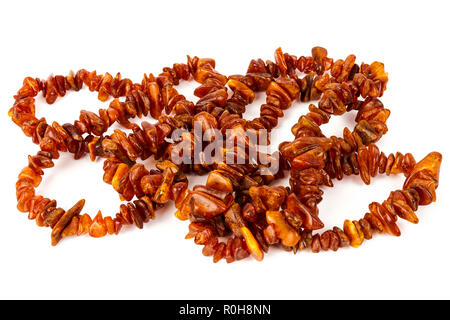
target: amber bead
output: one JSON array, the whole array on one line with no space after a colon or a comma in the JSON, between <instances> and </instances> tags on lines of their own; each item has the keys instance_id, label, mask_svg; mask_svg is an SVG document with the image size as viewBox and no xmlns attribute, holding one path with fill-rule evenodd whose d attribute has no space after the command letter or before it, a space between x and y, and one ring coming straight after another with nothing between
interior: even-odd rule
<instances>
[{"instance_id":1,"label":"amber bead","mask_svg":"<svg viewBox=\"0 0 450 320\"><path fill-rule=\"evenodd\" d=\"M250 255L248 248L246 246L245 242L240 238L235 238L232 245L232 250L235 260L239 260L244 259Z\"/></svg>"},{"instance_id":2,"label":"amber bead","mask_svg":"<svg viewBox=\"0 0 450 320\"><path fill-rule=\"evenodd\" d=\"M312 168L320 169L325 167L325 159L326 155L323 149L317 147L306 152L294 158L292 162L292 168L298 170L303 170L307 169Z\"/></svg>"},{"instance_id":3,"label":"amber bead","mask_svg":"<svg viewBox=\"0 0 450 320\"><path fill-rule=\"evenodd\" d=\"M264 232L264 238L268 245L271 245L279 242L279 238L277 236L276 230L274 225L273 224L269 224L265 227Z\"/></svg>"},{"instance_id":4,"label":"amber bead","mask_svg":"<svg viewBox=\"0 0 450 320\"><path fill-rule=\"evenodd\" d=\"M78 236L86 234L89 232L92 221L91 217L87 214L84 214L80 216L79 226L78 227L77 234Z\"/></svg>"},{"instance_id":5,"label":"amber bead","mask_svg":"<svg viewBox=\"0 0 450 320\"><path fill-rule=\"evenodd\" d=\"M17 194L17 207L19 211L23 212L27 212L30 210L32 202L33 197L35 196L34 189L26 189L28 190L23 190Z\"/></svg>"},{"instance_id":6,"label":"amber bead","mask_svg":"<svg viewBox=\"0 0 450 320\"><path fill-rule=\"evenodd\" d=\"M207 228L202 228L200 231L195 234L194 241L197 244L201 245L207 243L212 236L213 238L213 233L210 228L205 227Z\"/></svg>"},{"instance_id":7,"label":"amber bead","mask_svg":"<svg viewBox=\"0 0 450 320\"><path fill-rule=\"evenodd\" d=\"M231 238L228 238L226 245L225 258L227 263L231 263L235 261L235 259L233 249L233 245L234 239L230 237Z\"/></svg>"},{"instance_id":8,"label":"amber bead","mask_svg":"<svg viewBox=\"0 0 450 320\"><path fill-rule=\"evenodd\" d=\"M312 239L311 248L312 252L315 253L319 253L321 249L320 236L319 234L315 234Z\"/></svg>"},{"instance_id":9,"label":"amber bead","mask_svg":"<svg viewBox=\"0 0 450 320\"><path fill-rule=\"evenodd\" d=\"M212 196L202 192L191 192L191 196L193 208L193 213L204 216L206 218L211 218L217 215L221 214L225 212L227 208L226 204L220 200Z\"/></svg>"},{"instance_id":10,"label":"amber bead","mask_svg":"<svg viewBox=\"0 0 450 320\"><path fill-rule=\"evenodd\" d=\"M281 243L286 246L294 246L299 242L300 238L299 234L287 223L282 213L278 211L266 211L266 218L268 224L273 224L277 235L281 239Z\"/></svg>"},{"instance_id":11,"label":"amber bead","mask_svg":"<svg viewBox=\"0 0 450 320\"><path fill-rule=\"evenodd\" d=\"M74 216L71 221L64 229L61 234L62 238L68 237L76 234L78 229L79 223L79 218L78 216Z\"/></svg>"},{"instance_id":12,"label":"amber bead","mask_svg":"<svg viewBox=\"0 0 450 320\"><path fill-rule=\"evenodd\" d=\"M39 212L36 217L36 224L41 227L47 226L45 222L45 220L50 213L57 208L57 201L55 200L51 200L47 199L49 200L44 202L45 204L41 207ZM61 219L57 220L60 221Z\"/></svg>"},{"instance_id":13,"label":"amber bead","mask_svg":"<svg viewBox=\"0 0 450 320\"><path fill-rule=\"evenodd\" d=\"M435 191L439 184L439 177L440 167L442 160L442 155L437 152L432 152L423 159L417 163L407 177L403 186L403 189L414 188L419 194L420 198L419 205L426 205L436 200L436 196Z\"/></svg>"},{"instance_id":14,"label":"amber bead","mask_svg":"<svg viewBox=\"0 0 450 320\"><path fill-rule=\"evenodd\" d=\"M18 177L19 179L24 178L29 178L32 182L33 187L35 187L35 188L39 186L42 180L42 177L29 167L25 167L20 173Z\"/></svg>"},{"instance_id":15,"label":"amber bead","mask_svg":"<svg viewBox=\"0 0 450 320\"><path fill-rule=\"evenodd\" d=\"M216 263L226 256L226 244L222 242L221 242L217 244L216 243L215 249L214 247L215 252L213 256L213 262Z\"/></svg>"},{"instance_id":16,"label":"amber bead","mask_svg":"<svg viewBox=\"0 0 450 320\"><path fill-rule=\"evenodd\" d=\"M226 177L222 175L217 171L211 171L208 176L206 183L206 186L215 189L227 192L233 192L233 187L231 181Z\"/></svg>"},{"instance_id":17,"label":"amber bead","mask_svg":"<svg viewBox=\"0 0 450 320\"><path fill-rule=\"evenodd\" d=\"M115 233L114 222L112 218L113 217L107 216L109 217L105 217L104 220L107 231L108 234L111 235Z\"/></svg>"},{"instance_id":18,"label":"amber bead","mask_svg":"<svg viewBox=\"0 0 450 320\"><path fill-rule=\"evenodd\" d=\"M56 224L61 218L64 215L65 211L61 208L55 208L54 210L50 211L48 215L46 216L43 223L53 228Z\"/></svg>"},{"instance_id":19,"label":"amber bead","mask_svg":"<svg viewBox=\"0 0 450 320\"><path fill-rule=\"evenodd\" d=\"M327 152L331 148L332 144L331 140L327 138L323 137L309 137L303 136L305 137L298 137L293 141L284 145L280 146L280 151L283 155L289 159L293 159L297 156L302 154L315 147L318 146Z\"/></svg>"},{"instance_id":20,"label":"amber bead","mask_svg":"<svg viewBox=\"0 0 450 320\"><path fill-rule=\"evenodd\" d=\"M224 215L225 217L225 222L226 222L228 226L236 237L240 237L242 236L241 232L241 228L246 226L245 222L241 214L241 210L239 205L235 203L230 207Z\"/></svg>"},{"instance_id":21,"label":"amber bead","mask_svg":"<svg viewBox=\"0 0 450 320\"><path fill-rule=\"evenodd\" d=\"M286 220L294 229L299 230L302 225L303 221L301 217L298 213L291 211L283 211L284 217L285 215Z\"/></svg>"},{"instance_id":22,"label":"amber bead","mask_svg":"<svg viewBox=\"0 0 450 320\"><path fill-rule=\"evenodd\" d=\"M360 224L359 221L355 220L352 221L352 222L354 226L355 226L358 233L360 239L362 239L362 243L364 241L365 237L364 233Z\"/></svg>"},{"instance_id":23,"label":"amber bead","mask_svg":"<svg viewBox=\"0 0 450 320\"><path fill-rule=\"evenodd\" d=\"M107 233L107 228L104 219L103 219L101 211L98 211L98 212L94 219L93 220L89 230L89 236L97 238L102 237L106 235Z\"/></svg>"},{"instance_id":24,"label":"amber bead","mask_svg":"<svg viewBox=\"0 0 450 320\"><path fill-rule=\"evenodd\" d=\"M43 199L43 197L41 196L34 196L31 201L29 210L28 219L32 220L36 218L37 213L35 209Z\"/></svg>"},{"instance_id":25,"label":"amber bead","mask_svg":"<svg viewBox=\"0 0 450 320\"><path fill-rule=\"evenodd\" d=\"M336 252L339 248L340 247L340 243L339 236L333 231L329 230L330 240L330 246L329 246L331 250Z\"/></svg>"},{"instance_id":26,"label":"amber bead","mask_svg":"<svg viewBox=\"0 0 450 320\"><path fill-rule=\"evenodd\" d=\"M349 220L345 220L344 225L344 231L345 233L348 237L350 241L350 245L355 248L359 247L362 243L364 239L364 236L360 234L360 233L354 223Z\"/></svg>"},{"instance_id":27,"label":"amber bead","mask_svg":"<svg viewBox=\"0 0 450 320\"><path fill-rule=\"evenodd\" d=\"M232 90L235 92L239 92L240 95L245 99L247 104L252 103L255 97L255 94L253 90L252 90L246 85L242 82L234 79L229 79L231 80L228 80L227 84L230 88Z\"/></svg>"},{"instance_id":28,"label":"amber bead","mask_svg":"<svg viewBox=\"0 0 450 320\"><path fill-rule=\"evenodd\" d=\"M162 204L167 203L170 199L170 188L172 184L175 174L171 169L167 169L164 171L163 178L161 184L156 191L154 195L152 200L158 203Z\"/></svg>"},{"instance_id":29,"label":"amber bead","mask_svg":"<svg viewBox=\"0 0 450 320\"><path fill-rule=\"evenodd\" d=\"M119 184L122 178L123 177L128 173L129 169L129 168L126 164L122 163L120 163L117 168L115 173L112 179L111 183L115 190L118 190Z\"/></svg>"},{"instance_id":30,"label":"amber bead","mask_svg":"<svg viewBox=\"0 0 450 320\"><path fill-rule=\"evenodd\" d=\"M52 230L51 236L52 244L53 246L57 245L60 240L62 239L62 233L66 226L72 221L73 217L78 216L84 206L85 202L84 198L83 200L78 201L72 208L66 211L54 226Z\"/></svg>"},{"instance_id":31,"label":"amber bead","mask_svg":"<svg viewBox=\"0 0 450 320\"><path fill-rule=\"evenodd\" d=\"M116 217L113 221L114 221L114 232L117 236L121 230L122 226L122 221Z\"/></svg>"},{"instance_id":32,"label":"amber bead","mask_svg":"<svg viewBox=\"0 0 450 320\"><path fill-rule=\"evenodd\" d=\"M335 227L334 226L333 231L337 236L337 237L339 240L339 247L342 248L347 246L350 244L350 240L349 239L343 230L337 227Z\"/></svg>"},{"instance_id":33,"label":"amber bead","mask_svg":"<svg viewBox=\"0 0 450 320\"><path fill-rule=\"evenodd\" d=\"M250 253L256 260L261 261L263 260L264 256L264 254L258 242L254 237L250 230L246 227L241 227L240 231L246 243L248 249Z\"/></svg>"},{"instance_id":34,"label":"amber bead","mask_svg":"<svg viewBox=\"0 0 450 320\"><path fill-rule=\"evenodd\" d=\"M376 202L372 202L369 206L370 212L382 223L383 227L383 229L385 232L394 236L398 236L402 235L397 225L393 216L380 204Z\"/></svg>"},{"instance_id":35,"label":"amber bead","mask_svg":"<svg viewBox=\"0 0 450 320\"><path fill-rule=\"evenodd\" d=\"M135 206L131 203L127 203L127 209L135 226L140 229L144 228L143 227L144 220L145 218L137 211Z\"/></svg>"},{"instance_id":36,"label":"amber bead","mask_svg":"<svg viewBox=\"0 0 450 320\"><path fill-rule=\"evenodd\" d=\"M246 203L243 208L242 211L242 215L245 220L251 222L256 222L257 218L258 220L258 215L254 206L252 203Z\"/></svg>"},{"instance_id":37,"label":"amber bead","mask_svg":"<svg viewBox=\"0 0 450 320\"><path fill-rule=\"evenodd\" d=\"M156 193L156 191L161 184L163 179L163 175L161 174L151 174L141 177L139 184L140 182L140 187L143 193L148 195L152 195Z\"/></svg>"},{"instance_id":38,"label":"amber bead","mask_svg":"<svg viewBox=\"0 0 450 320\"><path fill-rule=\"evenodd\" d=\"M382 233L384 230L383 224L382 223L376 216L371 213L366 213L364 217L364 219L368 221L371 226L372 230L376 231L378 233Z\"/></svg>"},{"instance_id":39,"label":"amber bead","mask_svg":"<svg viewBox=\"0 0 450 320\"><path fill-rule=\"evenodd\" d=\"M31 204L30 205L30 211L29 218L33 219L37 219L40 215L40 214L51 201L47 198L41 198L36 200L35 201L35 202ZM52 207L56 207L56 204L55 206Z\"/></svg>"},{"instance_id":40,"label":"amber bead","mask_svg":"<svg viewBox=\"0 0 450 320\"><path fill-rule=\"evenodd\" d=\"M278 210L281 206L285 199L286 195L286 190L281 187L276 187L262 186L260 187L252 187L249 189L249 193L254 203L257 212L263 212L269 210Z\"/></svg>"},{"instance_id":41,"label":"amber bead","mask_svg":"<svg viewBox=\"0 0 450 320\"><path fill-rule=\"evenodd\" d=\"M202 254L206 256L212 256L215 252L214 248L218 242L218 238L216 237L211 237L205 244L202 250ZM227 251L228 249L228 242L227 244ZM231 238L228 239L231 240Z\"/></svg>"},{"instance_id":42,"label":"amber bead","mask_svg":"<svg viewBox=\"0 0 450 320\"><path fill-rule=\"evenodd\" d=\"M420 221L414 211L408 203L408 201L401 189L395 191L391 192L390 196L386 202L391 205L397 215L406 220L412 223L416 224Z\"/></svg>"},{"instance_id":43,"label":"amber bead","mask_svg":"<svg viewBox=\"0 0 450 320\"><path fill-rule=\"evenodd\" d=\"M329 232L327 230L320 235L320 244L321 248L323 251L327 251L330 247L331 241L331 237Z\"/></svg>"},{"instance_id":44,"label":"amber bead","mask_svg":"<svg viewBox=\"0 0 450 320\"><path fill-rule=\"evenodd\" d=\"M369 185L370 183L370 172L369 163L370 159L369 158L369 154L368 150L364 147L360 147L358 151L358 159L359 171L361 178L365 184Z\"/></svg>"},{"instance_id":45,"label":"amber bead","mask_svg":"<svg viewBox=\"0 0 450 320\"><path fill-rule=\"evenodd\" d=\"M368 240L372 239L372 229L370 224L365 218L359 220L359 223L362 233L363 231L364 237L367 241Z\"/></svg>"},{"instance_id":46,"label":"amber bead","mask_svg":"<svg viewBox=\"0 0 450 320\"><path fill-rule=\"evenodd\" d=\"M323 228L324 226L322 222L316 215L312 214L311 209L302 204L296 195L292 193L287 198L285 211L295 213L301 218L302 222L302 227L307 230L317 230Z\"/></svg>"}]
</instances>

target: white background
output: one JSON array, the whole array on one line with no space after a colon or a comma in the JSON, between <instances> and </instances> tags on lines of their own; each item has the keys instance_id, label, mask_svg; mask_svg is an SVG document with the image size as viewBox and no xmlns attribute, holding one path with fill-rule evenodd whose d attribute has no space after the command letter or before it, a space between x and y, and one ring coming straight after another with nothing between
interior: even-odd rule
<instances>
[{"instance_id":1,"label":"white background","mask_svg":"<svg viewBox=\"0 0 450 320\"><path fill-rule=\"evenodd\" d=\"M79 1L67 3L60 1L2 1L0 7L1 52L0 85L2 150L1 157L0 298L207 298L289 299L333 298L449 298L449 226L450 222L448 125L449 117L449 6L447 1L307 1L165 1ZM65 239L56 248L50 247L50 229L38 227L16 208L14 184L18 173L27 163L26 156L39 150L6 115L25 76L46 78L50 73L63 74L81 68L114 74L119 71L134 81L140 81L144 72L158 74L164 66L185 61L186 54L215 58L218 71L228 75L245 72L251 58L273 59L273 52L278 47L297 56L310 55L310 48L316 45L326 46L331 57L339 60L354 52L358 62L383 61L390 78L383 102L392 112L388 122L389 131L378 144L384 152L412 152L418 160L431 151L440 151L444 157L436 203L418 209L420 223L416 226L400 220L401 237L378 236L358 248L315 254L303 252L296 255L276 249L272 249L261 264L251 259L231 264L211 262L191 240L183 240L189 223L178 221L173 215L173 206L157 212L157 219L147 224L143 230L130 229L120 235L94 239L87 237ZM38 192L58 200L59 207L68 208L82 197L86 199L84 211L94 215L100 208L104 215L115 215L120 203L116 192L102 181L102 160L92 164L87 158L76 161L65 155L45 175ZM391 190L401 187L405 178L380 176L368 187L356 177L347 178L325 192L320 214L327 227L342 225L344 219L362 218L370 202L385 200ZM94 111L106 106L97 100L95 95L86 90L81 93L71 93L50 107L37 100L37 115L46 117L47 121L72 122L82 108ZM293 138L289 130L299 117L307 112L307 104L296 103L278 124L282 129L273 138L273 145ZM324 129L325 134L341 135L343 126L353 127L355 113L333 119ZM249 119L257 115L265 97L261 93L245 115ZM180 92L193 99L194 84L180 86ZM206 177L192 177L190 186L203 182Z\"/></svg>"}]
</instances>

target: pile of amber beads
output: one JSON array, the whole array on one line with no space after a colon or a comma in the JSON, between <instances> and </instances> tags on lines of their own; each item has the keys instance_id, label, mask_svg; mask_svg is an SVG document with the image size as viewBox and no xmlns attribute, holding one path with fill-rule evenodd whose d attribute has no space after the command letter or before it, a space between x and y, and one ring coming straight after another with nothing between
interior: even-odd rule
<instances>
[{"instance_id":1,"label":"pile of amber beads","mask_svg":"<svg viewBox=\"0 0 450 320\"><path fill-rule=\"evenodd\" d=\"M119 233L127 224L143 229L143 224L155 218L155 211L173 200L177 219L190 221L187 238L202 246L204 256L212 256L215 263L224 258L228 263L251 256L260 261L273 245L295 252L310 249L314 252L340 249L347 246L358 247L378 232L400 237L398 218L418 224L417 208L435 201L442 155L433 151L417 163L411 153L384 154L375 144L388 130L386 123L390 113L380 100L386 88L388 77L381 62L355 64L355 55L334 61L323 47L314 47L310 56L297 57L283 52L280 48L275 51L275 61L252 60L245 75L225 76L215 70L215 60L208 58L188 57L186 64L178 63L166 68L157 76L145 74L141 83L133 83L130 79L83 70L64 76L52 76L45 80L27 77L16 95L9 116L40 149L34 156L28 156L28 165L20 172L16 185L17 207L39 226L52 228L51 243L56 246L63 238L88 234L96 238ZM71 152L76 160L88 154L92 161L103 157L104 182L110 184L124 202L114 216L81 214L85 200L81 200L68 210L58 207L56 200L35 193L35 189L40 185L45 169L53 167L61 152ZM360 220L345 220L341 228L337 226L327 230L319 217L318 205L322 199L322 187L332 187L334 179L340 180L349 175L359 175L366 185L379 174L405 174L403 189L392 191L386 200L369 204L368 211ZM103 102L110 100L108 107L96 113L82 110L78 120L62 125L35 118L35 98L40 92L50 105L70 91L79 91L84 86L98 93L98 99ZM292 128L293 140L281 143L278 151L272 154L259 154L255 160L249 152L255 147L248 139L248 133L257 135L275 128L284 111L298 100L302 102L318 101L317 105L310 104L308 110ZM224 132L231 132L232 139L241 143L230 148L229 144L217 145L225 157L218 161L202 161L204 154L202 150L194 156L195 143L199 139L193 125L200 124L202 135L213 129L226 139L231 139ZM326 137L319 126L329 122L332 115L340 115L354 110L356 114L354 129L344 128L342 137ZM246 120L243 116L247 106L252 103L257 92L265 92L267 102L261 105L259 118ZM193 93L199 100L193 103L175 90L178 83L193 78L199 85ZM207 174L206 184L189 189L186 173ZM135 117L152 117L157 123L143 122L139 125L128 120ZM156 167L149 169L137 162L152 157L156 160ZM107 130L115 121L129 131L116 130L108 135ZM277 186L276 181L284 176L289 171L289 186ZM277 159L276 171L261 159ZM170 137L176 129L184 129L183 134L175 140ZM189 161L178 163L174 156L188 156ZM201 147L219 143L216 138Z\"/></svg>"}]
</instances>

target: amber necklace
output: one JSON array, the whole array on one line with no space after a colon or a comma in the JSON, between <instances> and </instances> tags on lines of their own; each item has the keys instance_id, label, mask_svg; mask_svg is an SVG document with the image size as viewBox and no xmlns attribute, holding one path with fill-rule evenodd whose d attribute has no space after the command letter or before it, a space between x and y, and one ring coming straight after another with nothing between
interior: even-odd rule
<instances>
[{"instance_id":1,"label":"amber necklace","mask_svg":"<svg viewBox=\"0 0 450 320\"><path fill-rule=\"evenodd\" d=\"M400 232L396 222L398 216L414 223L419 222L415 212L419 206L434 202L442 156L435 151L417 163L409 152L386 155L374 144L387 132L386 121L390 113L379 100L385 91L388 78L382 63L356 65L354 55L333 62L324 48L314 47L310 57L296 57L276 49L274 61L252 60L245 75L224 76L216 71L214 59L188 58L188 64L174 64L172 68L164 68L159 77L145 76L140 85L129 80L81 70L66 77L54 76L45 81L27 77L15 98L15 102L9 113L15 123L41 147L36 156L29 156L29 164L20 172L16 187L18 209L24 212L40 226L52 227L52 244L56 245L64 237L89 233L93 237L119 233L123 225L134 225L141 229L144 223L155 217L155 210L173 200L177 209L175 215L182 220L191 220L187 237L204 246L203 254L214 256L214 263L224 258L228 263L251 255L260 261L271 246L280 246L295 252L311 247L312 251L333 250L350 245L357 248L365 239L371 239L374 231L399 236ZM68 211L58 207L56 201L35 194L35 189L41 182L44 169L52 167L60 152L72 152L77 160L88 152L91 160L104 156L104 181L112 185L125 203L115 217L103 217L100 211L93 219L87 214L80 215L85 200L78 202ZM210 130L218 130L225 141L230 138L224 133L231 132L233 139L241 139L249 147L247 133L270 132L288 107L298 98L303 102L319 100L318 105L309 105L309 113L300 117L292 129L295 139L281 144L278 153L264 156L279 159L276 171L259 161L240 164L226 160L207 162L201 150L201 161L178 163L174 157L188 153L193 157L195 144L201 138L194 130L194 122L201 125L201 135ZM373 202L362 220L344 222L343 230L337 227L313 234L324 226L318 215L317 205L322 199L322 185L333 187L332 180L358 173L365 184L379 173L393 174L402 173L407 177L402 189L391 192L389 198L381 203ZM72 124L47 124L45 119L36 119L34 98L40 91L50 105L69 90L79 91L84 84L92 91L97 91L99 100L105 101L111 96L115 98L106 110L100 109L98 114L82 110L79 119ZM343 138L323 136L320 126L330 120L331 115L339 115L352 110L357 110L355 130L344 129ZM174 89L181 79L188 80L192 76L201 85L193 92L200 99L194 104ZM266 103L260 107L260 116L248 121L242 118L245 106L252 103L257 91L266 91ZM187 171L202 174L209 171L206 184L188 189ZM249 148L233 147L222 152L249 161ZM283 176L285 170L290 170L290 187L273 186L275 180ZM156 169L148 170L135 160L151 157L157 158ZM149 115L158 120L154 125L144 121L139 125L129 122L130 118ZM129 134L117 129L110 135L103 135L115 121L133 132ZM176 141L168 139L178 129L186 130ZM232 95L228 96L227 87L231 89Z\"/></svg>"}]
</instances>

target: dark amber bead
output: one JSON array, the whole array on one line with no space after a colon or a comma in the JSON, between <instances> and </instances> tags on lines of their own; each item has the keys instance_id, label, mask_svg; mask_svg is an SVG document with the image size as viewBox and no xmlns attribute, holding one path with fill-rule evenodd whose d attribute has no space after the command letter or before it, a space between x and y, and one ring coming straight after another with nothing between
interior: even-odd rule
<instances>
[{"instance_id":1,"label":"dark amber bead","mask_svg":"<svg viewBox=\"0 0 450 320\"><path fill-rule=\"evenodd\" d=\"M73 207L65 212L55 225L52 230L51 237L53 247L54 246L62 239L62 233L66 226L71 222L73 217L78 216L82 209L84 205L85 201L83 198L82 200L78 201Z\"/></svg>"}]
</instances>

